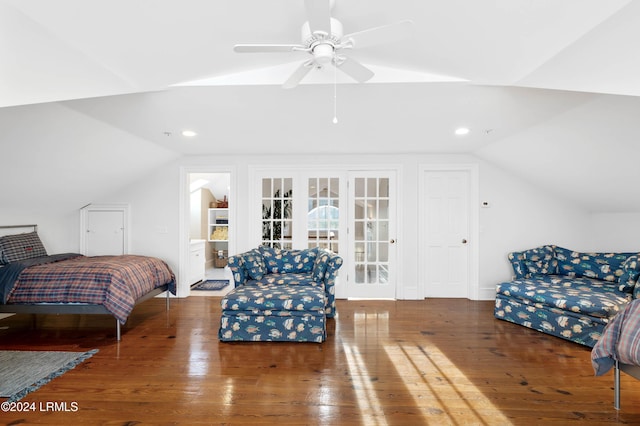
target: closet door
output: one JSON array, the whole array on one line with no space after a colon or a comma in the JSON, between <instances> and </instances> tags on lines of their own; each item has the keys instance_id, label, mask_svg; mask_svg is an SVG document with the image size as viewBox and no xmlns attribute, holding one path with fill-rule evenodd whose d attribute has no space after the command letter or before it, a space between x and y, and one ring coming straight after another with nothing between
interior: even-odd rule
<instances>
[{"instance_id":1,"label":"closet door","mask_svg":"<svg viewBox=\"0 0 640 426\"><path fill-rule=\"evenodd\" d=\"M128 209L124 206L87 206L81 210L81 252L87 256L110 255L122 255L128 252L126 232L127 215Z\"/></svg>"},{"instance_id":2,"label":"closet door","mask_svg":"<svg viewBox=\"0 0 640 426\"><path fill-rule=\"evenodd\" d=\"M423 222L424 230L421 240L423 247L421 251L425 256L420 266L424 269L423 273L426 278L425 297L469 298L469 288L470 264L469 260L470 238L469 188L470 184L469 172L456 170L446 171L431 170L424 173L424 191L423 198L425 202Z\"/></svg>"}]
</instances>

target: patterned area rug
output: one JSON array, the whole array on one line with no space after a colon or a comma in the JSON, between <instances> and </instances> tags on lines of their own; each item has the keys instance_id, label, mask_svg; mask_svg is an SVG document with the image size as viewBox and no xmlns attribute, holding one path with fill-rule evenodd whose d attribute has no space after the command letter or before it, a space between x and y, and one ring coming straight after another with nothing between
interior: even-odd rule
<instances>
[{"instance_id":1,"label":"patterned area rug","mask_svg":"<svg viewBox=\"0 0 640 426\"><path fill-rule=\"evenodd\" d=\"M211 291L215 291L224 289L229 284L229 280L206 280L196 284L191 288L192 290Z\"/></svg>"},{"instance_id":2,"label":"patterned area rug","mask_svg":"<svg viewBox=\"0 0 640 426\"><path fill-rule=\"evenodd\" d=\"M95 349L87 352L30 351L0 351L0 397L7 398L9 402L17 401L52 380L64 374L95 354L99 351Z\"/></svg>"}]
</instances>

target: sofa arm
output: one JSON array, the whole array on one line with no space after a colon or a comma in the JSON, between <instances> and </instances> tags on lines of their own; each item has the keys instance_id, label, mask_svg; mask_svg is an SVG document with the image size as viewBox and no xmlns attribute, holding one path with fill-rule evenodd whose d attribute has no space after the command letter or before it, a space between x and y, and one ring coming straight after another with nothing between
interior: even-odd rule
<instances>
[{"instance_id":1,"label":"sofa arm","mask_svg":"<svg viewBox=\"0 0 640 426\"><path fill-rule=\"evenodd\" d=\"M248 272L245 265L244 255L248 253L243 253L241 254L235 255L228 257L228 261L227 263L229 267L232 272L235 284L235 287L245 285L249 278Z\"/></svg>"},{"instance_id":2,"label":"sofa arm","mask_svg":"<svg viewBox=\"0 0 640 426\"><path fill-rule=\"evenodd\" d=\"M326 316L330 318L334 317L336 313L335 294L335 282L338 270L339 270L343 263L343 258L332 252L326 251L328 256L327 263L327 267L324 276L323 281L327 298L327 303L325 309Z\"/></svg>"}]
</instances>

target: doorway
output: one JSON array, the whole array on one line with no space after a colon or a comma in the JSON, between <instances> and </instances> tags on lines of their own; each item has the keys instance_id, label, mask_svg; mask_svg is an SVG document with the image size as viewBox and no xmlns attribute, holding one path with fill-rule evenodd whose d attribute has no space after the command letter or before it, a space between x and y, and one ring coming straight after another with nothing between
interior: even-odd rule
<instances>
[{"instance_id":1,"label":"doorway","mask_svg":"<svg viewBox=\"0 0 640 426\"><path fill-rule=\"evenodd\" d=\"M189 192L188 213L188 245L187 277L189 289L199 286L204 282L219 281L227 280L230 284L220 290L190 291L190 295L218 295L223 294L230 290L233 282L231 273L227 265L227 257L233 252L235 244L233 236L233 224L230 218L231 178L231 172L208 172L188 172L186 180Z\"/></svg>"}]
</instances>

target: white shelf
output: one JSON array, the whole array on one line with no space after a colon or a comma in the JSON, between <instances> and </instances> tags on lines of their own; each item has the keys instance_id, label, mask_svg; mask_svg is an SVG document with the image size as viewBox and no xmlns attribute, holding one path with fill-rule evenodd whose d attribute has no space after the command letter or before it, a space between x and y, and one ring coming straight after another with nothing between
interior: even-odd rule
<instances>
[{"instance_id":1,"label":"white shelf","mask_svg":"<svg viewBox=\"0 0 640 426\"><path fill-rule=\"evenodd\" d=\"M228 214L230 210L227 208L208 208L208 241L213 243L217 243L221 244L228 243L229 227L230 226L228 222L229 218ZM222 230L221 235L215 235L218 237L228 237L226 238L219 238L213 239L212 236L215 232ZM225 220L227 223L217 223L218 220Z\"/></svg>"}]
</instances>

